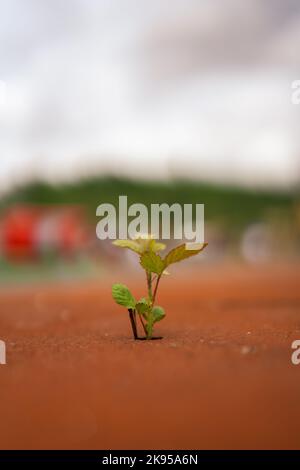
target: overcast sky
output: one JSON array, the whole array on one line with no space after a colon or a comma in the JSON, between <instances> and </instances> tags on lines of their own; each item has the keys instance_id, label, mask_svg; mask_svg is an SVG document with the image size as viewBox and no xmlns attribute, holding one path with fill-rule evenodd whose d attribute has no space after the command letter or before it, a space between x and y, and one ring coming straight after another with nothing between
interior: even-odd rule
<instances>
[{"instance_id":1,"label":"overcast sky","mask_svg":"<svg viewBox=\"0 0 300 470\"><path fill-rule=\"evenodd\" d=\"M291 82L300 78L300 0L137 0L0 0L0 192L21 181L36 177L53 181L64 180L97 172L110 172L138 176L163 178L180 174L190 177L216 181L226 181L249 185L289 187L300 180L300 143L299 138L300 106L291 105Z\"/></svg>"}]
</instances>

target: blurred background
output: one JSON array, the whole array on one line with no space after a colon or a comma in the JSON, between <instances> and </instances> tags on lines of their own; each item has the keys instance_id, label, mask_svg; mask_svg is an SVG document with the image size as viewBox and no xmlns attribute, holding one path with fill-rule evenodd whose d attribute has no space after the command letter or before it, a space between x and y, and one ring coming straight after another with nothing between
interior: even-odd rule
<instances>
[{"instance_id":1,"label":"blurred background","mask_svg":"<svg viewBox=\"0 0 300 470\"><path fill-rule=\"evenodd\" d=\"M299 79L300 5L298 0L253 0L249 2L234 0L113 1L95 0L13 0L2 4L0 24L0 283L7 283L91 278L100 276L129 262L133 269L138 268L126 253L96 239L96 207L103 202L118 203L118 195L128 195L128 203L205 203L206 238L210 247L197 263L271 263L285 261L298 264L300 249L300 147L299 134L300 106L291 104L292 82Z\"/></svg>"}]
</instances>

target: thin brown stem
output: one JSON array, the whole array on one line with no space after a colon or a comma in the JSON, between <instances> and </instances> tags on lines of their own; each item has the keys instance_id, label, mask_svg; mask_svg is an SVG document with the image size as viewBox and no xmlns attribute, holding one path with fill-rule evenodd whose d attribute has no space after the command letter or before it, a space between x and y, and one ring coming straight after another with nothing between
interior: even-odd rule
<instances>
[{"instance_id":1,"label":"thin brown stem","mask_svg":"<svg viewBox=\"0 0 300 470\"><path fill-rule=\"evenodd\" d=\"M154 290L152 301L152 305L154 304L158 288L159 282L161 277L161 273L157 278L156 284Z\"/></svg>"},{"instance_id":2,"label":"thin brown stem","mask_svg":"<svg viewBox=\"0 0 300 470\"><path fill-rule=\"evenodd\" d=\"M129 315L130 320L133 334L134 339L137 340L138 338L137 328L136 323L135 313L133 309L128 309Z\"/></svg>"}]
</instances>

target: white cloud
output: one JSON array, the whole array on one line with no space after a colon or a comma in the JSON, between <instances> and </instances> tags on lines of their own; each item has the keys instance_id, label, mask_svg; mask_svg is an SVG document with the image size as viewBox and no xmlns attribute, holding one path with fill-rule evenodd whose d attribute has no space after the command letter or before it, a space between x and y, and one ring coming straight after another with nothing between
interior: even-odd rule
<instances>
[{"instance_id":1,"label":"white cloud","mask_svg":"<svg viewBox=\"0 0 300 470\"><path fill-rule=\"evenodd\" d=\"M8 85L5 106L0 107L0 184L2 189L32 175L52 180L67 178L95 171L118 171L154 177L166 176L175 169L196 177L253 184L288 186L296 182L300 151L297 137L300 110L290 105L290 81L296 79L295 40L300 19L300 8L294 0L283 2L254 0L245 4L237 0L193 1L116 1L72 0L60 1L12 0L4 5L0 21L0 52L5 50L0 77Z\"/></svg>"}]
</instances>

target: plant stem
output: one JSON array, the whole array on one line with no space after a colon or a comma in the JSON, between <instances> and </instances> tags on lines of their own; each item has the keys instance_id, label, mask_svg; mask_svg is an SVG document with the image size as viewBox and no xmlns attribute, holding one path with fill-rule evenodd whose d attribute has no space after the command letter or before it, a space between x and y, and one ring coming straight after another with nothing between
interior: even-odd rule
<instances>
[{"instance_id":1,"label":"plant stem","mask_svg":"<svg viewBox=\"0 0 300 470\"><path fill-rule=\"evenodd\" d=\"M136 322L135 313L133 309L128 309L129 315L130 320L133 334L135 340L139 339L138 338Z\"/></svg>"},{"instance_id":2,"label":"plant stem","mask_svg":"<svg viewBox=\"0 0 300 470\"><path fill-rule=\"evenodd\" d=\"M161 276L160 274L157 279L156 284L154 290L152 301L152 305L154 304L158 288L159 283Z\"/></svg>"},{"instance_id":3,"label":"plant stem","mask_svg":"<svg viewBox=\"0 0 300 470\"><path fill-rule=\"evenodd\" d=\"M147 279L148 295L150 301L152 301L152 277L151 272L146 271L148 272L146 272Z\"/></svg>"},{"instance_id":4,"label":"plant stem","mask_svg":"<svg viewBox=\"0 0 300 470\"><path fill-rule=\"evenodd\" d=\"M147 330L145 324L143 320L142 315L139 314L140 321L142 325L145 335L147 335Z\"/></svg>"}]
</instances>

